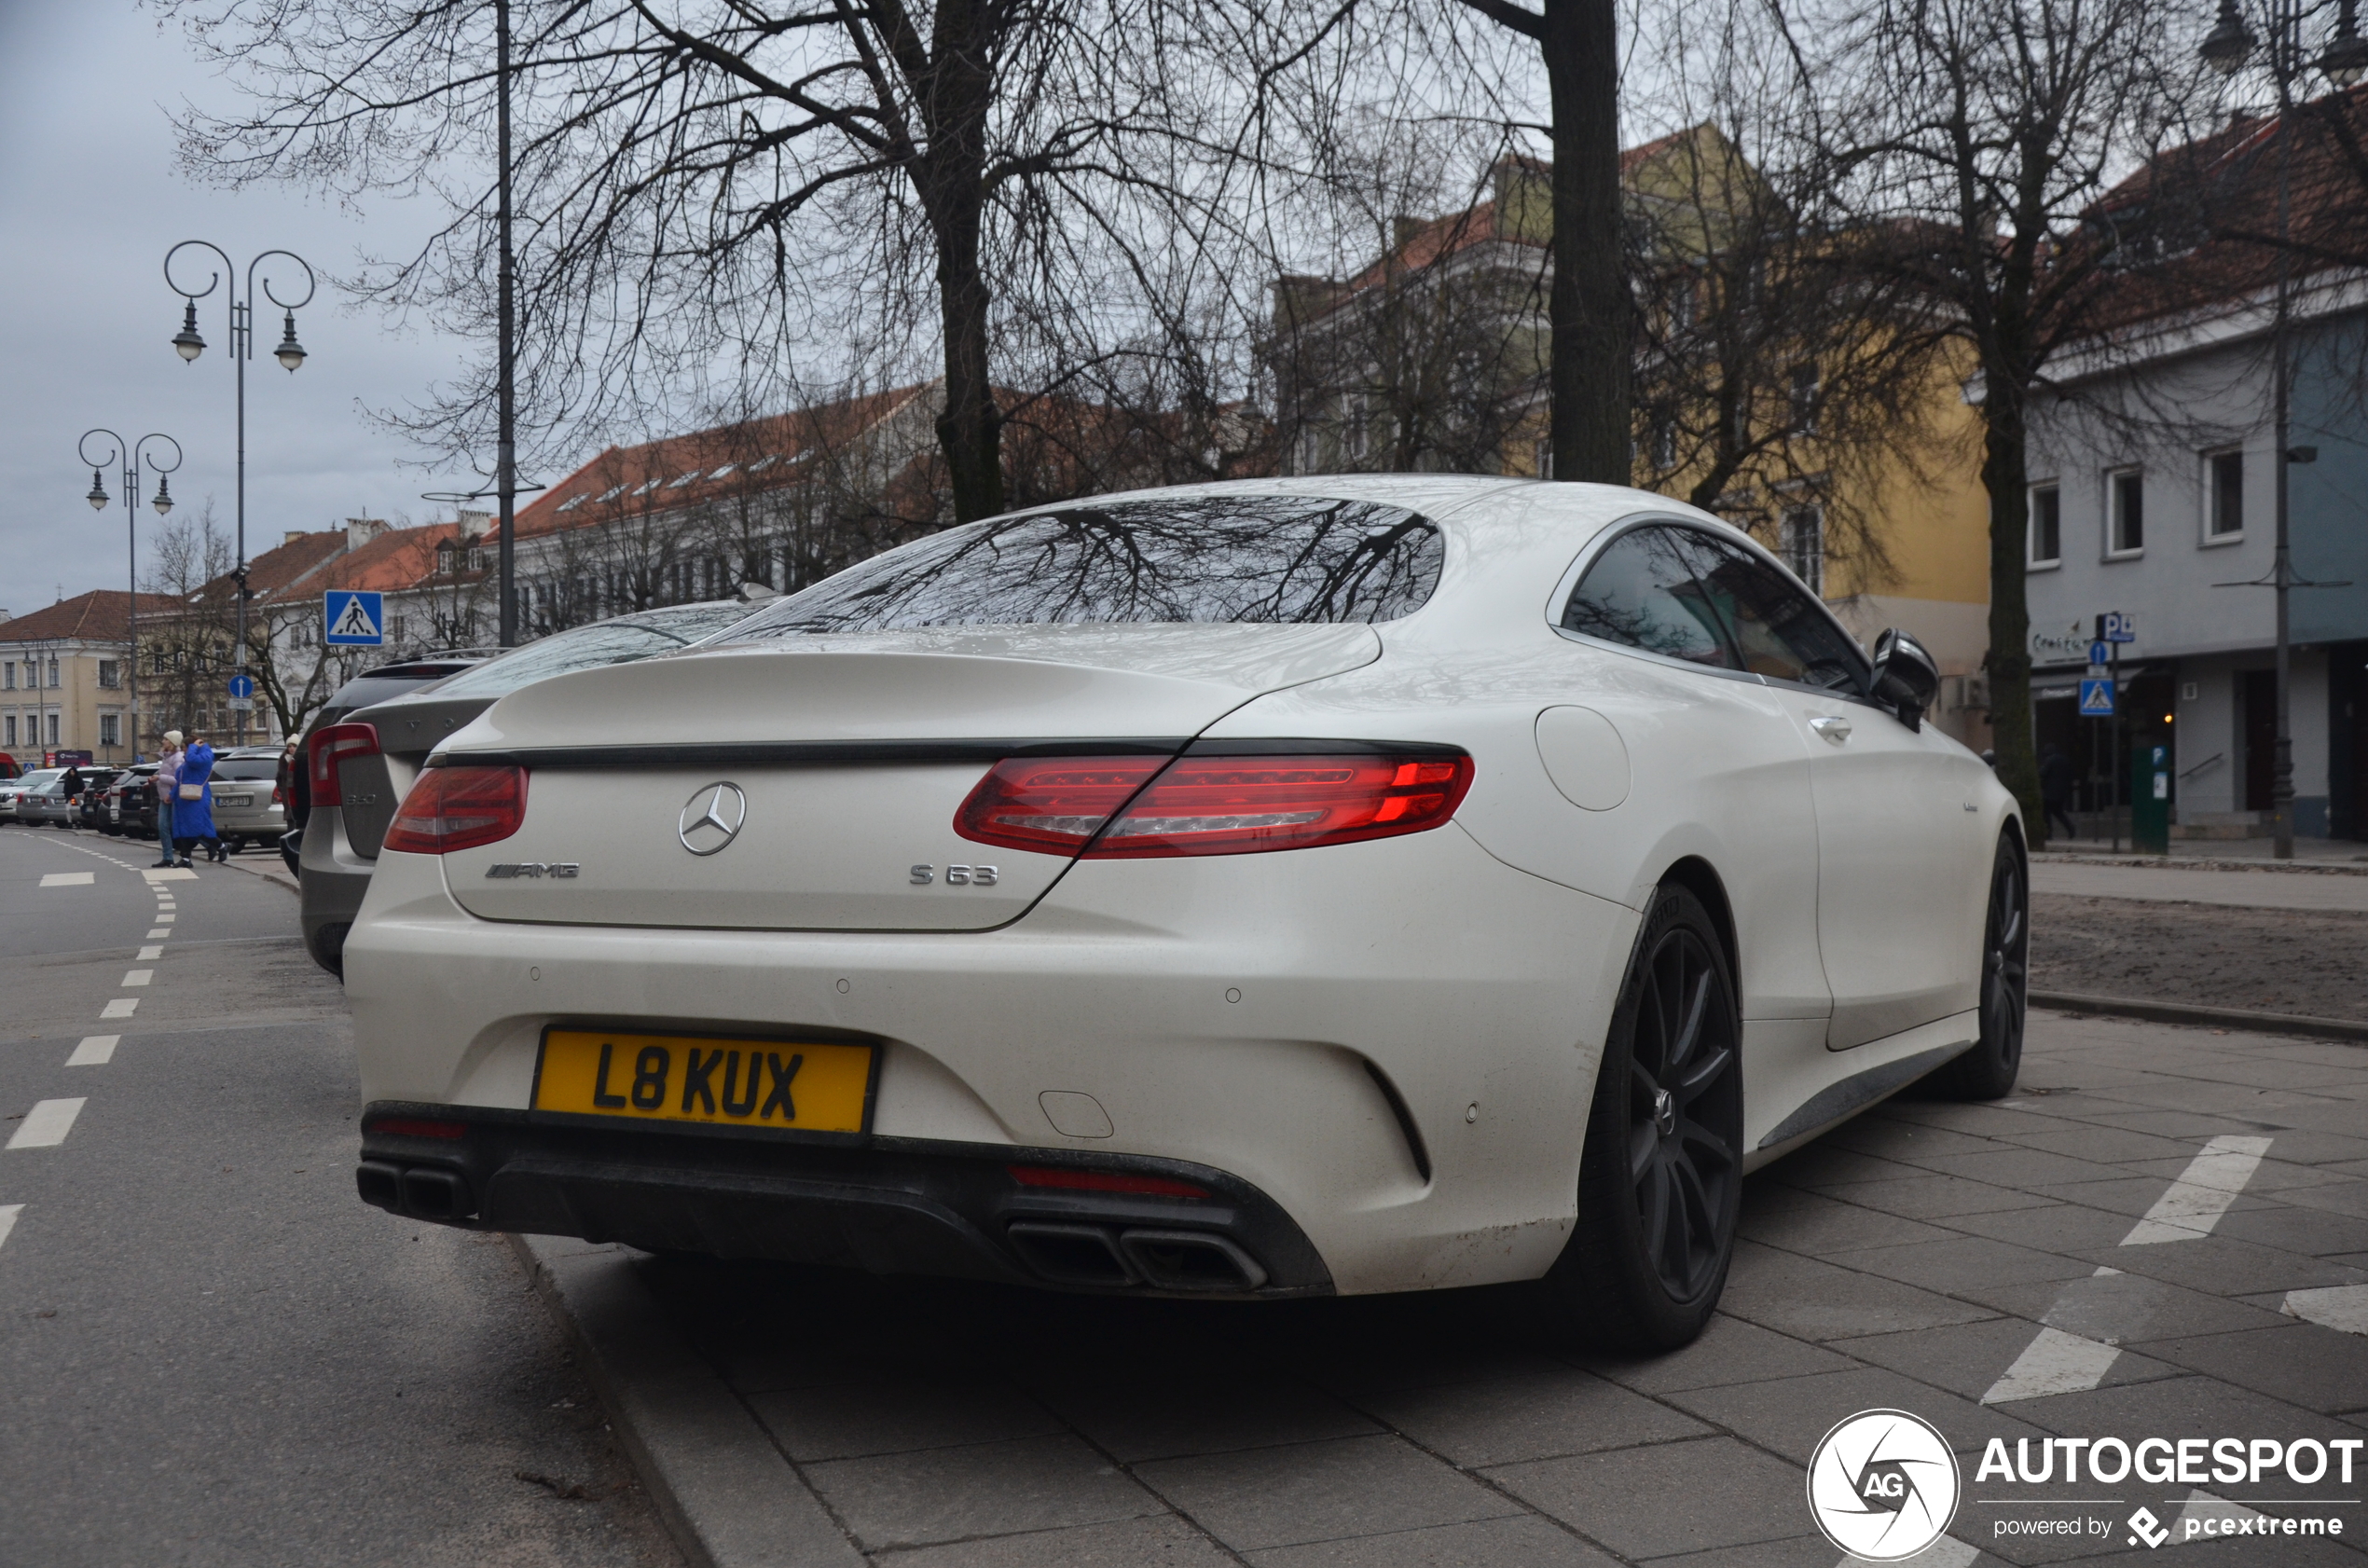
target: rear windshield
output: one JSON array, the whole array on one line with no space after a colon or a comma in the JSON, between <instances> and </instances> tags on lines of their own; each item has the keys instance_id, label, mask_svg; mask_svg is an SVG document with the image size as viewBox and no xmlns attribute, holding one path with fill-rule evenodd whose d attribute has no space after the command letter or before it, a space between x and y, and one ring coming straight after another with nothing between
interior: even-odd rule
<instances>
[{"instance_id":1,"label":"rear windshield","mask_svg":"<svg viewBox=\"0 0 2368 1568\"><path fill-rule=\"evenodd\" d=\"M1398 618L1423 606L1437 586L1444 550L1435 525L1411 512L1373 502L1274 496L1194 497L1080 506L966 525L885 553L774 604L708 646L750 642L801 633L856 632L939 626L1132 623L1368 623Z\"/></svg>"},{"instance_id":2,"label":"rear windshield","mask_svg":"<svg viewBox=\"0 0 2368 1568\"><path fill-rule=\"evenodd\" d=\"M214 779L249 780L277 779L278 763L276 758L244 758L217 762L209 777Z\"/></svg>"},{"instance_id":3,"label":"rear windshield","mask_svg":"<svg viewBox=\"0 0 2368 1568\"><path fill-rule=\"evenodd\" d=\"M750 611L746 603L722 602L617 618L560 632L456 675L434 688L434 697L498 696L545 678L580 669L634 661L686 646L745 617Z\"/></svg>"}]
</instances>

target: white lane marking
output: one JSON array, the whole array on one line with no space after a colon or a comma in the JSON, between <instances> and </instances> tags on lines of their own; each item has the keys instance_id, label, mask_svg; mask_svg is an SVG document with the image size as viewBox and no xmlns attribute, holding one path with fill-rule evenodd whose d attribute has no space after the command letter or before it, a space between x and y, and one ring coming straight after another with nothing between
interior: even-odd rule
<instances>
[{"instance_id":1,"label":"white lane marking","mask_svg":"<svg viewBox=\"0 0 2368 1568\"><path fill-rule=\"evenodd\" d=\"M42 887L82 886L92 886L95 880L95 873L89 872L45 873L38 884Z\"/></svg>"},{"instance_id":2,"label":"white lane marking","mask_svg":"<svg viewBox=\"0 0 2368 1568\"><path fill-rule=\"evenodd\" d=\"M1981 1555L1978 1549L1951 1536L1943 1535L1917 1553L1897 1562L1893 1568L1969 1568ZM1837 1564L1837 1568L1865 1568L1865 1560L1847 1555Z\"/></svg>"},{"instance_id":3,"label":"white lane marking","mask_svg":"<svg viewBox=\"0 0 2368 1568\"><path fill-rule=\"evenodd\" d=\"M43 1099L33 1106L6 1147L9 1149L53 1147L62 1143L86 1101L85 1097Z\"/></svg>"},{"instance_id":4,"label":"white lane marking","mask_svg":"<svg viewBox=\"0 0 2368 1568\"><path fill-rule=\"evenodd\" d=\"M151 961L160 959L163 950L161 945L142 946L137 953L135 961Z\"/></svg>"},{"instance_id":5,"label":"white lane marking","mask_svg":"<svg viewBox=\"0 0 2368 1568\"><path fill-rule=\"evenodd\" d=\"M2253 1175L2273 1140L2268 1137L2223 1135L2211 1139L2123 1240L2122 1245L2148 1245L2190 1240L2208 1235Z\"/></svg>"},{"instance_id":6,"label":"white lane marking","mask_svg":"<svg viewBox=\"0 0 2368 1568\"><path fill-rule=\"evenodd\" d=\"M168 925L173 923L176 918L175 915L169 913L161 913L153 917L161 925Z\"/></svg>"},{"instance_id":7,"label":"white lane marking","mask_svg":"<svg viewBox=\"0 0 2368 1568\"><path fill-rule=\"evenodd\" d=\"M160 941L167 938L172 934L169 927L158 927L150 929L147 933L148 940Z\"/></svg>"},{"instance_id":8,"label":"white lane marking","mask_svg":"<svg viewBox=\"0 0 2368 1568\"><path fill-rule=\"evenodd\" d=\"M121 1037L117 1035L94 1035L81 1039L64 1065L69 1066L104 1065L110 1061Z\"/></svg>"},{"instance_id":9,"label":"white lane marking","mask_svg":"<svg viewBox=\"0 0 2368 1568\"><path fill-rule=\"evenodd\" d=\"M0 1244L4 1244L12 1231L18 1217L25 1205L21 1204L0 1205Z\"/></svg>"},{"instance_id":10,"label":"white lane marking","mask_svg":"<svg viewBox=\"0 0 2368 1568\"><path fill-rule=\"evenodd\" d=\"M160 882L177 880L197 880L197 874L193 869L176 867L169 869L161 867L150 867L143 870L142 873L152 885Z\"/></svg>"},{"instance_id":11,"label":"white lane marking","mask_svg":"<svg viewBox=\"0 0 2368 1568\"><path fill-rule=\"evenodd\" d=\"M1982 1396L1980 1403L1989 1405L2094 1389L2120 1354L2118 1348L2044 1327L2036 1338Z\"/></svg>"},{"instance_id":12,"label":"white lane marking","mask_svg":"<svg viewBox=\"0 0 2368 1568\"><path fill-rule=\"evenodd\" d=\"M2289 1291L2279 1309L2285 1314L2355 1335L2368 1335L2368 1286L2356 1285Z\"/></svg>"},{"instance_id":13,"label":"white lane marking","mask_svg":"<svg viewBox=\"0 0 2368 1568\"><path fill-rule=\"evenodd\" d=\"M150 984L153 978L153 970L135 969L127 971L121 983L124 987L139 987Z\"/></svg>"},{"instance_id":14,"label":"white lane marking","mask_svg":"<svg viewBox=\"0 0 2368 1568\"><path fill-rule=\"evenodd\" d=\"M129 1018L134 1015L139 998L118 997L108 1001L103 1008L101 1015L103 1019Z\"/></svg>"}]
</instances>

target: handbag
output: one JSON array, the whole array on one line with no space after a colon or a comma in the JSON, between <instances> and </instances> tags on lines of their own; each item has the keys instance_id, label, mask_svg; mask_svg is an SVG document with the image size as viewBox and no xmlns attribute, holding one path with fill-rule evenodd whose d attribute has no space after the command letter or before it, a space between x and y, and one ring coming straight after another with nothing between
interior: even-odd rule
<instances>
[{"instance_id":1,"label":"handbag","mask_svg":"<svg viewBox=\"0 0 2368 1568\"><path fill-rule=\"evenodd\" d=\"M202 800L204 788L203 783L183 783L178 785L176 798L183 802L198 802Z\"/></svg>"}]
</instances>

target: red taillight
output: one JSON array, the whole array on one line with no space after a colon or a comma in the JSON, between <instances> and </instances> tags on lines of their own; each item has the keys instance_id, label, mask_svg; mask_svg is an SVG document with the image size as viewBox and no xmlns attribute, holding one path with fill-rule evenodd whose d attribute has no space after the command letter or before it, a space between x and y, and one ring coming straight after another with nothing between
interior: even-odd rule
<instances>
[{"instance_id":1,"label":"red taillight","mask_svg":"<svg viewBox=\"0 0 2368 1568\"><path fill-rule=\"evenodd\" d=\"M1166 757L1106 756L1044 759L1011 758L997 764L972 791L956 816L955 829L964 838L1005 846L1072 855L1121 807L1169 763Z\"/></svg>"},{"instance_id":2,"label":"red taillight","mask_svg":"<svg viewBox=\"0 0 2368 1568\"><path fill-rule=\"evenodd\" d=\"M464 1122L396 1118L389 1118L366 1122L365 1132L371 1133L455 1140L464 1138L469 1129Z\"/></svg>"},{"instance_id":3,"label":"red taillight","mask_svg":"<svg viewBox=\"0 0 2368 1568\"><path fill-rule=\"evenodd\" d=\"M957 814L954 828L965 838L1018 848L1076 853L1091 858L1143 858L1259 852L1329 845L1424 831L1450 819L1471 784L1475 764L1463 752L1417 754L1339 753L1181 757L1166 764L1145 785L1155 765L1137 759L1005 760L980 782Z\"/></svg>"},{"instance_id":4,"label":"red taillight","mask_svg":"<svg viewBox=\"0 0 2368 1568\"><path fill-rule=\"evenodd\" d=\"M443 854L489 844L510 836L521 825L527 794L527 770L515 766L457 766L426 768L402 802L382 842L383 850L427 854Z\"/></svg>"},{"instance_id":5,"label":"red taillight","mask_svg":"<svg viewBox=\"0 0 2368 1568\"><path fill-rule=\"evenodd\" d=\"M315 733L308 743L312 804L316 806L337 806L342 805L338 780L338 768L347 759L379 754L379 744L374 726L366 723L344 723L328 726Z\"/></svg>"},{"instance_id":6,"label":"red taillight","mask_svg":"<svg viewBox=\"0 0 2368 1568\"><path fill-rule=\"evenodd\" d=\"M1205 1199L1209 1194L1202 1188L1166 1177L1052 1167L1015 1165L1006 1167L1015 1182L1027 1187L1196 1199Z\"/></svg>"}]
</instances>

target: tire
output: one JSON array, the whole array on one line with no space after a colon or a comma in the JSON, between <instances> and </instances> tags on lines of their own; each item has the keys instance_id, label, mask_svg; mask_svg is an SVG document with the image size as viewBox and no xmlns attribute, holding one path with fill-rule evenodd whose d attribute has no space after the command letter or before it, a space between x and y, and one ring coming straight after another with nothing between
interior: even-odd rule
<instances>
[{"instance_id":1,"label":"tire","mask_svg":"<svg viewBox=\"0 0 2368 1568\"><path fill-rule=\"evenodd\" d=\"M1742 1183L1742 1096L1739 1008L1718 930L1696 895L1682 887L1663 886L1655 896L1613 1015L1586 1129L1574 1233L1543 1285L1551 1303L1571 1315L1592 1343L1622 1351L1675 1350L1698 1337L1720 1298L1733 1252Z\"/></svg>"},{"instance_id":2,"label":"tire","mask_svg":"<svg viewBox=\"0 0 2368 1568\"><path fill-rule=\"evenodd\" d=\"M2029 885L2027 863L2020 845L2011 832L2002 835L1993 859L1993 873L1986 908L1979 1000L1980 1036L1976 1045L1940 1068L1932 1079L1933 1087L1946 1096L1975 1101L1997 1100L2014 1090L2023 1049L2028 998Z\"/></svg>"}]
</instances>

